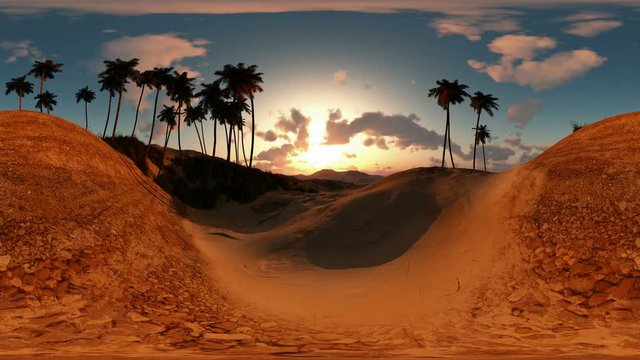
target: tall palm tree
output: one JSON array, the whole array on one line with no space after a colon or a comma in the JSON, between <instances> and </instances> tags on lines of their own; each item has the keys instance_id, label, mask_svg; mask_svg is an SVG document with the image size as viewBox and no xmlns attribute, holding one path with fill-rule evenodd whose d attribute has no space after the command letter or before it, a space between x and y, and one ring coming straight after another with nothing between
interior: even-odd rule
<instances>
[{"instance_id":1,"label":"tall palm tree","mask_svg":"<svg viewBox=\"0 0 640 360\"><path fill-rule=\"evenodd\" d=\"M118 100L111 139L115 137L121 107L122 93L126 91L125 85L132 79L133 79L137 72L135 68L139 63L139 59L135 58L125 61L118 58L113 61L109 60L104 61L106 68L99 76L104 77L112 77L114 81L118 84Z\"/></svg>"},{"instance_id":2,"label":"tall palm tree","mask_svg":"<svg viewBox=\"0 0 640 360\"><path fill-rule=\"evenodd\" d=\"M134 137L137 124L139 113L139 111L144 94L146 88L153 89L153 71L148 70L141 72L137 72L133 79L137 86L141 88L141 91L136 110L135 118L131 137Z\"/></svg>"},{"instance_id":3,"label":"tall palm tree","mask_svg":"<svg viewBox=\"0 0 640 360\"><path fill-rule=\"evenodd\" d=\"M204 145L200 135L200 132L198 128L198 123L206 119L207 111L202 106L198 105L194 107L190 106L186 107L184 122L188 126L194 125L197 134L201 149L202 154L206 154Z\"/></svg>"},{"instance_id":4,"label":"tall palm tree","mask_svg":"<svg viewBox=\"0 0 640 360\"><path fill-rule=\"evenodd\" d=\"M453 159L451 147L450 124L450 105L464 102L464 97L469 97L469 94L464 91L469 87L463 84L459 84L457 79L453 82L443 79L436 82L438 86L434 88L430 89L428 96L436 99L439 106L446 110L446 123L444 139L442 162L442 167L444 167L447 142L448 140L450 157L453 169L456 167Z\"/></svg>"},{"instance_id":5,"label":"tall palm tree","mask_svg":"<svg viewBox=\"0 0 640 360\"><path fill-rule=\"evenodd\" d=\"M252 168L252 163L254 148L255 125L254 106L254 94L263 91L261 85L263 82L262 73L257 72L257 65L253 65L246 67L244 63L238 63L237 66L229 64L225 65L223 69L215 73L219 78L221 82L225 84L232 92L234 100L239 101L243 101L249 97L251 105L252 127L251 146L250 151L249 168Z\"/></svg>"},{"instance_id":6,"label":"tall palm tree","mask_svg":"<svg viewBox=\"0 0 640 360\"><path fill-rule=\"evenodd\" d=\"M229 125L229 129L227 147L227 163L230 163L231 145L234 140L232 137L235 137L236 151L236 162L238 162L238 156L237 139L234 128L244 126L244 121L242 117L242 112L249 111L248 105L243 101L229 101L224 103L222 107L222 116L224 119L225 123Z\"/></svg>"},{"instance_id":7,"label":"tall palm tree","mask_svg":"<svg viewBox=\"0 0 640 360\"><path fill-rule=\"evenodd\" d=\"M27 75L32 75L40 80L40 89L39 94L42 95L43 93L43 88L45 80L54 78L54 73L61 72L62 63L55 63L51 60L48 59L43 62L39 61L34 61L31 69Z\"/></svg>"},{"instance_id":8,"label":"tall palm tree","mask_svg":"<svg viewBox=\"0 0 640 360\"><path fill-rule=\"evenodd\" d=\"M476 154L476 150L478 142L478 138L479 124L481 114L483 110L490 116L493 117L494 113L492 112L499 109L499 105L497 103L498 98L495 97L491 94L485 94L478 91L471 98L471 106L477 114L477 121L475 129L474 145L473 158L473 168L475 171Z\"/></svg>"},{"instance_id":9,"label":"tall palm tree","mask_svg":"<svg viewBox=\"0 0 640 360\"><path fill-rule=\"evenodd\" d=\"M33 88L34 84L26 80L26 76L22 76L17 78L12 78L10 82L6 82L6 88L5 95L9 95L11 92L15 92L18 96L19 100L19 110L22 110L22 100L23 96L33 93Z\"/></svg>"},{"instance_id":10,"label":"tall palm tree","mask_svg":"<svg viewBox=\"0 0 640 360\"><path fill-rule=\"evenodd\" d=\"M214 159L217 145L217 123L224 124L225 125L221 110L225 102L230 96L229 90L221 87L220 81L215 81L209 84L201 84L202 90L195 95L200 99L199 106L203 107L210 115L213 122L213 140L212 159Z\"/></svg>"},{"instance_id":11,"label":"tall palm tree","mask_svg":"<svg viewBox=\"0 0 640 360\"><path fill-rule=\"evenodd\" d=\"M490 139L491 138L490 131L491 130L488 130L486 125L479 125L478 130L477 128L476 146L479 142L480 143L482 144L482 148L484 165L484 170L486 173L486 167L485 146L486 141Z\"/></svg>"},{"instance_id":12,"label":"tall palm tree","mask_svg":"<svg viewBox=\"0 0 640 360\"><path fill-rule=\"evenodd\" d=\"M189 105L193 96L193 92L195 88L193 84L195 78L189 78L187 72L177 73L179 72L174 72L173 79L167 84L167 93L170 97L172 101L176 102L178 106L176 110L178 135L178 144L180 157L182 160L181 141L181 129L180 122L181 124L182 105Z\"/></svg>"},{"instance_id":13,"label":"tall palm tree","mask_svg":"<svg viewBox=\"0 0 640 360\"><path fill-rule=\"evenodd\" d=\"M169 107L163 104L163 108L158 115L159 121L166 123L165 140L160 164L160 168L163 168L164 164L164 160L167 146L169 141L172 130L176 127L176 112L174 106Z\"/></svg>"},{"instance_id":14,"label":"tall palm tree","mask_svg":"<svg viewBox=\"0 0 640 360\"><path fill-rule=\"evenodd\" d=\"M91 90L90 90L88 86L85 86L85 87L78 90L75 95L76 97L76 102L79 103L80 101L84 101L85 107L85 129L88 130L88 103L92 102L95 98L95 92Z\"/></svg>"},{"instance_id":15,"label":"tall palm tree","mask_svg":"<svg viewBox=\"0 0 640 360\"><path fill-rule=\"evenodd\" d=\"M104 130L102 134L102 138L105 139L109 121L110 117L111 110L112 100L116 93L118 86L117 80L114 76L108 75L101 75L98 81L101 85L100 91L108 91L109 95L107 116L106 118Z\"/></svg>"},{"instance_id":16,"label":"tall palm tree","mask_svg":"<svg viewBox=\"0 0 640 360\"><path fill-rule=\"evenodd\" d=\"M47 109L47 114L49 114L51 110L52 111L54 106L57 105L57 101L55 100L57 96L49 91L45 91L44 93L36 95L34 99L37 99L36 108L38 108L42 110L43 107Z\"/></svg>"},{"instance_id":17,"label":"tall palm tree","mask_svg":"<svg viewBox=\"0 0 640 360\"><path fill-rule=\"evenodd\" d=\"M145 154L145 157L148 157L149 152L154 132L157 108L158 104L158 100L161 89L167 85L171 77L172 67L166 68L162 68L154 67L154 69L150 70L151 82L151 86L156 89L152 120L152 124L147 147Z\"/></svg>"}]
</instances>

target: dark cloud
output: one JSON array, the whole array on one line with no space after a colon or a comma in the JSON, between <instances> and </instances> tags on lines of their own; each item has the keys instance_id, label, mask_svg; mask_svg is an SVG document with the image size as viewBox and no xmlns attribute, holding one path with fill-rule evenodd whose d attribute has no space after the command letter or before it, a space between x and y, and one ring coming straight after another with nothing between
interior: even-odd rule
<instances>
[{"instance_id":1,"label":"dark cloud","mask_svg":"<svg viewBox=\"0 0 640 360\"><path fill-rule=\"evenodd\" d=\"M528 99L523 102L518 104L514 104L509 107L507 111L507 121L515 124L515 128L523 129L534 116L541 112L542 108L542 101L535 99Z\"/></svg>"},{"instance_id":2,"label":"dark cloud","mask_svg":"<svg viewBox=\"0 0 640 360\"><path fill-rule=\"evenodd\" d=\"M330 118L326 126L326 144L347 144L353 136L363 133L374 140L365 140L365 146L369 146L375 144L381 148L388 148L385 138L393 138L393 145L399 149L414 148L424 150L430 150L437 149L443 142L443 136L433 131L420 126L417 122L420 120L415 114L406 115L386 115L381 112L368 112L350 122L343 120L339 120L335 116ZM461 153L460 147L454 144L456 153Z\"/></svg>"},{"instance_id":3,"label":"dark cloud","mask_svg":"<svg viewBox=\"0 0 640 360\"><path fill-rule=\"evenodd\" d=\"M272 130L269 130L265 132L256 132L256 135L264 140L268 142L272 142L277 140L278 137L276 133Z\"/></svg>"},{"instance_id":4,"label":"dark cloud","mask_svg":"<svg viewBox=\"0 0 640 360\"><path fill-rule=\"evenodd\" d=\"M310 118L305 116L297 109L291 109L290 115L289 117L281 116L276 124L276 129L281 132L280 136L286 137L288 132L296 135L296 140L293 142L296 148L306 151L309 145L308 140L309 135L308 130L308 125L310 122Z\"/></svg>"}]
</instances>

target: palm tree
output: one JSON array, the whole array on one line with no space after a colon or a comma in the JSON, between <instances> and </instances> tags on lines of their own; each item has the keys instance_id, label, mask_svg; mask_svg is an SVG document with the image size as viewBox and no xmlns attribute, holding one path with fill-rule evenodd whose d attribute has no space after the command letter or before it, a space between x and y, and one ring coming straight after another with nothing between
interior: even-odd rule
<instances>
[{"instance_id":1,"label":"palm tree","mask_svg":"<svg viewBox=\"0 0 640 360\"><path fill-rule=\"evenodd\" d=\"M488 130L486 125L479 125L478 130L477 128L476 145L480 143L482 144L482 148L484 165L484 170L486 173L486 167L485 146L486 141L490 139L491 138L490 131L491 130Z\"/></svg>"},{"instance_id":2,"label":"palm tree","mask_svg":"<svg viewBox=\"0 0 640 360\"><path fill-rule=\"evenodd\" d=\"M202 153L205 154L205 150L200 134L197 124L202 121L206 119L206 110L201 106L199 105L194 107L190 106L186 106L184 122L188 126L194 125L198 138Z\"/></svg>"},{"instance_id":3,"label":"palm tree","mask_svg":"<svg viewBox=\"0 0 640 360\"><path fill-rule=\"evenodd\" d=\"M176 112L174 106L169 107L163 104L163 108L160 112L158 116L159 121L167 123L165 134L165 140L160 164L160 168L163 168L164 163L164 159L169 139L172 131L176 125Z\"/></svg>"},{"instance_id":4,"label":"palm tree","mask_svg":"<svg viewBox=\"0 0 640 360\"><path fill-rule=\"evenodd\" d=\"M499 108L498 104L495 102L499 99L490 94L485 94L478 91L471 98L471 106L477 114L477 121L475 129L474 149L473 154L473 168L475 171L476 151L478 142L478 138L479 124L481 113L484 110L489 116L493 117L493 110L498 110Z\"/></svg>"},{"instance_id":5,"label":"palm tree","mask_svg":"<svg viewBox=\"0 0 640 360\"><path fill-rule=\"evenodd\" d=\"M246 102L234 101L229 101L224 103L222 107L222 116L224 119L225 123L229 125L229 129L227 147L227 163L230 163L230 159L232 138L233 136L236 146L236 162L238 162L238 158L237 137L235 134L234 128L244 126L244 121L242 117L242 112L250 110Z\"/></svg>"},{"instance_id":6,"label":"palm tree","mask_svg":"<svg viewBox=\"0 0 640 360\"><path fill-rule=\"evenodd\" d=\"M45 91L44 93L36 95L34 99L37 99L36 108L38 108L42 110L43 107L47 109L47 114L48 114L53 110L53 106L57 105L57 101L54 99L58 96L48 91Z\"/></svg>"},{"instance_id":7,"label":"palm tree","mask_svg":"<svg viewBox=\"0 0 640 360\"><path fill-rule=\"evenodd\" d=\"M178 106L176 110L176 114L178 118L177 122L178 136L178 144L180 157L182 160L181 141L181 133L180 128L182 109L182 105L189 105L191 100L194 97L193 92L195 88L193 84L194 78L189 78L187 72L177 73L179 72L174 72L173 78L167 86L167 93L170 97L172 101L176 102Z\"/></svg>"},{"instance_id":8,"label":"palm tree","mask_svg":"<svg viewBox=\"0 0 640 360\"><path fill-rule=\"evenodd\" d=\"M134 137L138 119L139 111L144 94L146 88L153 89L153 71L148 70L141 72L137 72L134 78L136 85L141 88L141 92L136 109L136 113L131 137Z\"/></svg>"},{"instance_id":9,"label":"palm tree","mask_svg":"<svg viewBox=\"0 0 640 360\"><path fill-rule=\"evenodd\" d=\"M254 94L263 91L261 85L263 82L262 73L257 72L257 65L253 65L246 67L244 63L238 63L237 67L230 64L225 65L223 70L214 72L225 85L231 90L235 101L244 101L247 97L250 98L252 119L252 132L249 165L249 169L252 167L252 163L254 147L255 126L254 105Z\"/></svg>"},{"instance_id":10,"label":"palm tree","mask_svg":"<svg viewBox=\"0 0 640 360\"><path fill-rule=\"evenodd\" d=\"M32 94L34 84L26 80L26 76L22 76L17 78L12 78L10 82L6 82L6 90L5 95L9 95L11 92L15 92L18 96L19 100L19 110L22 110L22 99L24 95Z\"/></svg>"},{"instance_id":11,"label":"palm tree","mask_svg":"<svg viewBox=\"0 0 640 360\"><path fill-rule=\"evenodd\" d=\"M446 110L446 123L444 139L442 162L442 167L444 167L447 142L449 143L449 150L452 167L455 168L455 165L453 159L451 147L450 126L450 105L464 102L464 97L469 97L469 94L464 91L468 86L463 84L459 84L457 80L450 82L445 79L436 82L438 86L434 88L430 89L428 96L436 99L439 106Z\"/></svg>"},{"instance_id":12,"label":"palm tree","mask_svg":"<svg viewBox=\"0 0 640 360\"><path fill-rule=\"evenodd\" d=\"M109 91L108 110L104 130L102 134L102 138L105 139L106 137L106 133L108 126L110 115L111 110L112 100L116 93L118 86L117 80L114 76L108 75L101 75L98 81L101 85L100 91Z\"/></svg>"},{"instance_id":13,"label":"palm tree","mask_svg":"<svg viewBox=\"0 0 640 360\"><path fill-rule=\"evenodd\" d=\"M126 91L125 85L132 79L133 79L137 72L135 68L139 63L139 59L135 58L125 61L118 58L114 61L106 60L104 62L106 69L98 76L103 77L112 77L114 82L118 83L118 101L114 123L112 134L112 141L115 136L118 122L121 105L122 93Z\"/></svg>"},{"instance_id":14,"label":"palm tree","mask_svg":"<svg viewBox=\"0 0 640 360\"><path fill-rule=\"evenodd\" d=\"M40 89L39 94L42 95L43 93L43 86L46 79L54 79L54 73L61 72L62 63L55 63L51 60L48 59L43 62L39 61L34 61L31 69L27 75L32 75L35 77L40 79Z\"/></svg>"},{"instance_id":15,"label":"palm tree","mask_svg":"<svg viewBox=\"0 0 640 360\"><path fill-rule=\"evenodd\" d=\"M221 110L224 105L226 100L230 97L230 93L228 89L221 87L220 81L215 81L209 84L201 84L203 89L195 95L200 98L199 106L208 111L213 121L213 139L212 159L214 159L217 145L217 122L226 126Z\"/></svg>"},{"instance_id":16,"label":"palm tree","mask_svg":"<svg viewBox=\"0 0 640 360\"><path fill-rule=\"evenodd\" d=\"M95 92L89 89L87 85L85 87L78 90L75 95L76 97L76 102L79 103L80 101L84 101L85 107L85 129L88 130L88 103L92 102L95 98Z\"/></svg>"},{"instance_id":17,"label":"palm tree","mask_svg":"<svg viewBox=\"0 0 640 360\"><path fill-rule=\"evenodd\" d=\"M162 68L154 67L154 69L150 70L151 86L156 89L152 120L152 124L147 147L145 154L145 157L148 157L149 152L153 136L155 124L157 107L158 103L159 94L162 88L168 84L171 77L170 73L173 71L173 67L166 68Z\"/></svg>"}]
</instances>

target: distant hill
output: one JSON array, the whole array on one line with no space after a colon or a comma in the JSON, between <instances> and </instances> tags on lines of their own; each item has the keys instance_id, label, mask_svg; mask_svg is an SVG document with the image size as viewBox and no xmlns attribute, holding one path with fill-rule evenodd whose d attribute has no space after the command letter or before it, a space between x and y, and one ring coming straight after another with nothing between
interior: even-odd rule
<instances>
[{"instance_id":1,"label":"distant hill","mask_svg":"<svg viewBox=\"0 0 640 360\"><path fill-rule=\"evenodd\" d=\"M329 169L324 169L309 175L297 175L296 177L303 180L328 180L345 182L360 185L365 185L370 184L383 178L383 176L373 175L358 171L337 171Z\"/></svg>"}]
</instances>

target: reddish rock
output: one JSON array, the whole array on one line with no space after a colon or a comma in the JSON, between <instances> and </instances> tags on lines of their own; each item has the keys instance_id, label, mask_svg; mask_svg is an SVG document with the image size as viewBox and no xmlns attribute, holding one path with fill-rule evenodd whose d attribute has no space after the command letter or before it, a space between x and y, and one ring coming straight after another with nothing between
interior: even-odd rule
<instances>
[{"instance_id":1,"label":"reddish rock","mask_svg":"<svg viewBox=\"0 0 640 360\"><path fill-rule=\"evenodd\" d=\"M566 282L566 287L575 292L582 293L589 292L593 290L595 286L596 280L593 276L581 276L579 277L575 276L570 279Z\"/></svg>"},{"instance_id":2,"label":"reddish rock","mask_svg":"<svg viewBox=\"0 0 640 360\"><path fill-rule=\"evenodd\" d=\"M631 295L631 290L636 282L636 278L626 278L611 291L611 296L618 300L625 300L630 299Z\"/></svg>"}]
</instances>

